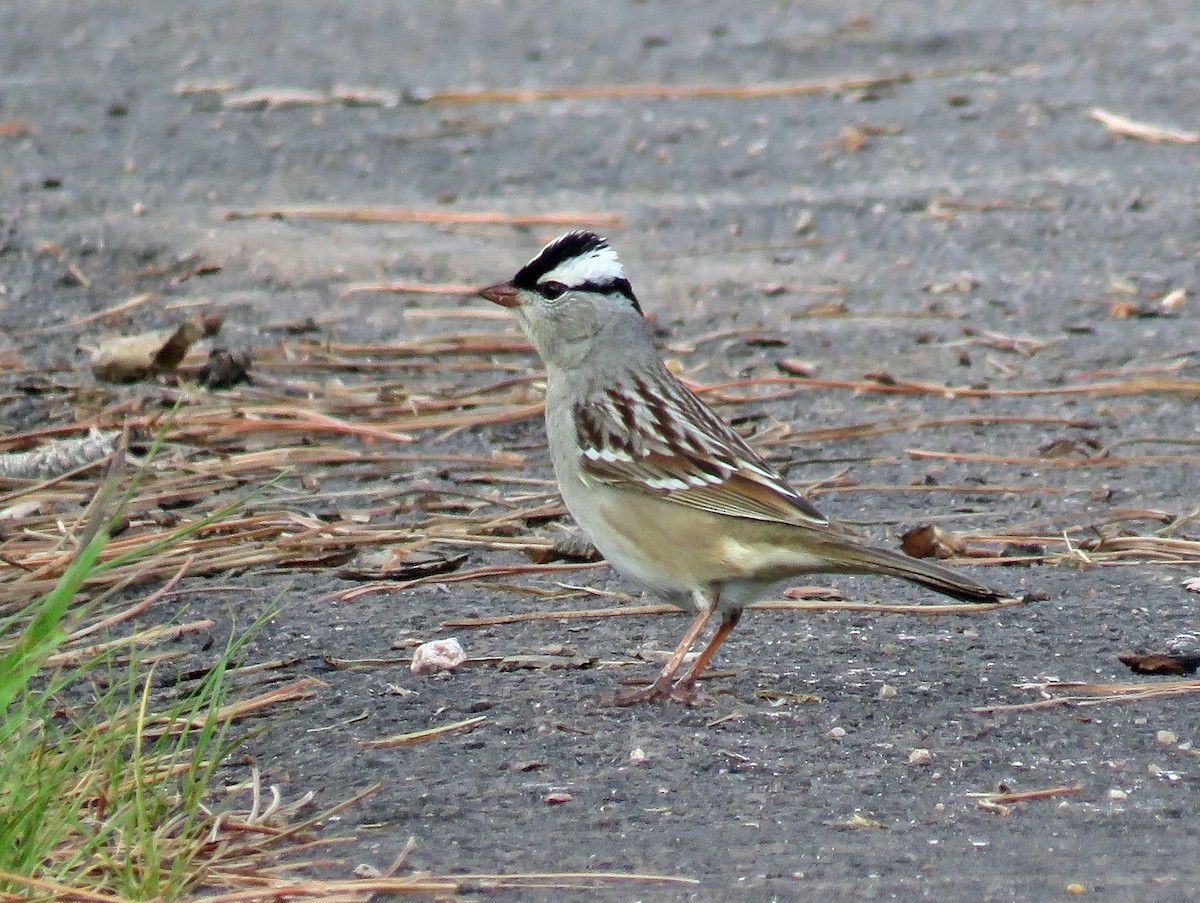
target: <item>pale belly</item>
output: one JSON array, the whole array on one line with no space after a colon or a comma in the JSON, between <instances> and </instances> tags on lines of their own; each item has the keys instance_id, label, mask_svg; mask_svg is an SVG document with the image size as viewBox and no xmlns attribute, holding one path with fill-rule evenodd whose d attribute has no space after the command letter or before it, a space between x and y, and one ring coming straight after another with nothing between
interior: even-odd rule
<instances>
[{"instance_id":1,"label":"pale belly","mask_svg":"<svg viewBox=\"0 0 1200 903\"><path fill-rule=\"evenodd\" d=\"M630 494L597 484L585 505L563 493L569 510L607 560L624 575L667 601L687 610L695 610L695 593L717 593L720 608L739 608L765 594L784 575L827 570L828 561L745 535L736 540L728 535L729 519L646 495Z\"/></svg>"}]
</instances>

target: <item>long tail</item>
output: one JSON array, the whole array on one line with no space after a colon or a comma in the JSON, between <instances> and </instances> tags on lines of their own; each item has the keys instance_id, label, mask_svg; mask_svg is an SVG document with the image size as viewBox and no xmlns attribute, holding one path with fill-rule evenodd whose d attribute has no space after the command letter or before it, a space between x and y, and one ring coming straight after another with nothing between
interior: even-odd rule
<instances>
[{"instance_id":1,"label":"long tail","mask_svg":"<svg viewBox=\"0 0 1200 903\"><path fill-rule=\"evenodd\" d=\"M1011 594L985 585L940 565L886 549L857 543L848 543L837 548L836 559L843 563L847 572L884 574L901 578L963 601L981 603L990 603L1012 598Z\"/></svg>"}]
</instances>

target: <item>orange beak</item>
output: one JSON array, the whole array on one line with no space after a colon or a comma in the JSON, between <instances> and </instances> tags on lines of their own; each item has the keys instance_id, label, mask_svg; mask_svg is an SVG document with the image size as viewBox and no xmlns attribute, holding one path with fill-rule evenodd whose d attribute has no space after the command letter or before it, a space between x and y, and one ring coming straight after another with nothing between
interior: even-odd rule
<instances>
[{"instance_id":1,"label":"orange beak","mask_svg":"<svg viewBox=\"0 0 1200 903\"><path fill-rule=\"evenodd\" d=\"M518 291L511 281L489 286L480 290L478 295L498 305L509 308L515 308L519 306Z\"/></svg>"}]
</instances>

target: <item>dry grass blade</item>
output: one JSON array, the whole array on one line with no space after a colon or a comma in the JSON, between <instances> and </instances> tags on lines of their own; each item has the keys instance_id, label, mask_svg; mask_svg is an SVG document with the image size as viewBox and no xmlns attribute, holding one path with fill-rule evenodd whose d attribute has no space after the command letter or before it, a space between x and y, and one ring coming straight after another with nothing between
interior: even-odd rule
<instances>
[{"instance_id":1,"label":"dry grass blade","mask_svg":"<svg viewBox=\"0 0 1200 903\"><path fill-rule=\"evenodd\" d=\"M1095 107L1088 115L1101 123L1112 132L1123 136L1135 138L1154 143L1200 143L1200 132L1186 131L1158 126L1136 120Z\"/></svg>"},{"instance_id":2,"label":"dry grass blade","mask_svg":"<svg viewBox=\"0 0 1200 903\"><path fill-rule=\"evenodd\" d=\"M919 458L1020 465L1036 464L1040 466L1069 467L1108 466L1120 466L1134 464L1174 463L1200 463L1200 456L1192 455L1148 455L1128 457L1090 456L1027 456L948 452L925 449L912 448L904 450L910 457Z\"/></svg>"},{"instance_id":3,"label":"dry grass blade","mask_svg":"<svg viewBox=\"0 0 1200 903\"><path fill-rule=\"evenodd\" d=\"M372 740L357 740L359 746L369 749L386 749L404 745L411 745L426 742L449 734L469 731L482 724L488 720L486 716L478 716L453 723Z\"/></svg>"},{"instance_id":4,"label":"dry grass blade","mask_svg":"<svg viewBox=\"0 0 1200 903\"><path fill-rule=\"evenodd\" d=\"M987 800L995 804L1006 804L1016 802L1045 799L1063 795L1078 793L1084 789L1084 784L1072 784L1012 792L1006 791L979 793L969 793L968 796Z\"/></svg>"},{"instance_id":5,"label":"dry grass blade","mask_svg":"<svg viewBox=\"0 0 1200 903\"><path fill-rule=\"evenodd\" d=\"M90 659L104 654L115 649L134 646L149 646L165 640L177 638L186 634L207 630L213 626L213 621L207 619L184 624L152 626L128 636L70 651L54 654L45 659L48 667L77 667Z\"/></svg>"},{"instance_id":6,"label":"dry grass blade","mask_svg":"<svg viewBox=\"0 0 1200 903\"><path fill-rule=\"evenodd\" d=\"M966 796L978 798L978 806L982 809L1006 816L1011 815L1014 811L1012 803L1043 799L1080 792L1084 785L1077 784L1035 789L1027 791L1013 792L970 793Z\"/></svg>"},{"instance_id":7,"label":"dry grass blade","mask_svg":"<svg viewBox=\"0 0 1200 903\"><path fill-rule=\"evenodd\" d=\"M371 592L404 590L417 585L434 582L438 583L461 582L496 577L505 577L522 574L567 572L599 567L604 563L581 563L577 564L541 564L482 567L448 574L439 574L402 581L373 582L332 594L330 598L347 601Z\"/></svg>"},{"instance_id":8,"label":"dry grass blade","mask_svg":"<svg viewBox=\"0 0 1200 903\"><path fill-rule=\"evenodd\" d=\"M599 872L535 872L506 874L476 873L464 875L441 876L422 873L399 877L387 875L373 878L342 880L301 879L266 881L260 887L195 898L195 903L272 903L283 900L299 903L328 903L345 900L349 903L365 903L382 895L403 894L436 895L440 898L462 892L483 892L507 889L534 888L592 888L617 883L646 883L682 886L695 886L701 884L697 879L647 873ZM125 903L115 898L106 898L102 903Z\"/></svg>"},{"instance_id":9,"label":"dry grass blade","mask_svg":"<svg viewBox=\"0 0 1200 903\"><path fill-rule=\"evenodd\" d=\"M254 218L311 219L351 222L419 223L442 224L485 224L546 225L622 227L627 224L623 214L609 211L518 214L495 211L477 212L378 206L292 205L282 205L275 207L227 210L225 214L227 220Z\"/></svg>"},{"instance_id":10,"label":"dry grass blade","mask_svg":"<svg viewBox=\"0 0 1200 903\"><path fill-rule=\"evenodd\" d=\"M1087 706L1108 703L1135 701L1200 693L1200 678L1190 679L1117 683L1101 683L1053 681L1017 685L1022 689L1037 689L1043 698L1037 702L994 705L974 708L972 712L983 713L1015 712L1059 706ZM1052 695L1059 690L1069 690L1076 691L1065 695Z\"/></svg>"},{"instance_id":11,"label":"dry grass blade","mask_svg":"<svg viewBox=\"0 0 1200 903\"><path fill-rule=\"evenodd\" d=\"M1151 394L1179 394L1189 396L1200 396L1200 379L1181 377L1146 377L1056 386L1017 388L983 388L975 386L946 384L876 373L859 380L830 378L777 376L739 379L703 387L702 391L716 393L725 388L768 385L815 388L844 389L860 393L905 394L934 394L948 399L967 398L1017 398L1068 395L1118 396Z\"/></svg>"},{"instance_id":12,"label":"dry grass blade","mask_svg":"<svg viewBox=\"0 0 1200 903\"><path fill-rule=\"evenodd\" d=\"M390 282L362 283L353 283L346 286L339 292L339 297L346 297L353 294L367 292L448 295L474 295L480 287L464 284L442 283L437 284L406 281L392 281ZM489 316L498 319L507 315L502 311L497 312L484 310Z\"/></svg>"},{"instance_id":13,"label":"dry grass blade","mask_svg":"<svg viewBox=\"0 0 1200 903\"><path fill-rule=\"evenodd\" d=\"M812 611L860 611L931 615L980 613L1024 604L1025 600L1013 598L993 603L913 604L909 605L838 601L782 600L765 600L752 603L749 607L758 610L781 611L799 610ZM589 609L527 612L476 618L455 618L440 622L443 627L480 627L540 620L574 620L678 614L682 610L667 603L635 606L619 606Z\"/></svg>"},{"instance_id":14,"label":"dry grass blade","mask_svg":"<svg viewBox=\"0 0 1200 903\"><path fill-rule=\"evenodd\" d=\"M458 90L433 91L422 94L419 99L428 103L460 104L486 102L524 102L548 100L605 98L616 99L643 98L674 98L695 97L745 99L825 93L833 91L867 90L929 78L938 78L987 71L993 67L977 66L907 71L872 75L857 75L811 81L764 83L755 85L670 85L656 84L634 85L589 85L572 87Z\"/></svg>"},{"instance_id":15,"label":"dry grass blade","mask_svg":"<svg viewBox=\"0 0 1200 903\"><path fill-rule=\"evenodd\" d=\"M79 903L131 903L126 898L116 895L104 894L82 888L51 881L3 872L0 872L0 881L16 886L24 886L37 891L41 891L48 895L44 899L60 901L79 901ZM4 899L18 901L26 898L6 894Z\"/></svg>"},{"instance_id":16,"label":"dry grass blade","mask_svg":"<svg viewBox=\"0 0 1200 903\"><path fill-rule=\"evenodd\" d=\"M74 328L96 322L114 320L159 297L159 292L153 291L140 294L122 302L100 311L74 319L63 324L63 328Z\"/></svg>"},{"instance_id":17,"label":"dry grass blade","mask_svg":"<svg viewBox=\"0 0 1200 903\"><path fill-rule=\"evenodd\" d=\"M643 882L684 886L698 886L701 882L697 879L686 877L648 873L635 873L600 871L582 872L545 872L498 874L477 873L455 876L478 885L481 889L529 887L594 886L614 882Z\"/></svg>"},{"instance_id":18,"label":"dry grass blade","mask_svg":"<svg viewBox=\"0 0 1200 903\"><path fill-rule=\"evenodd\" d=\"M312 698L318 688L328 687L328 683L312 677L303 677L250 698L236 700L211 713L207 713L190 720L159 720L146 730L146 737L181 731L188 728L203 728L207 718L211 717L220 722L231 722L257 714L269 708L283 703Z\"/></svg>"},{"instance_id":19,"label":"dry grass blade","mask_svg":"<svg viewBox=\"0 0 1200 903\"><path fill-rule=\"evenodd\" d=\"M698 880L681 876L618 872L582 872L478 873L448 876L420 872L398 876L405 854L381 876L358 879L318 879L303 874L313 866L334 864L301 858L312 850L343 842L349 838L317 835L313 830L378 789L377 785L312 816L298 819L298 814L311 798L310 794L291 804L281 804L278 792L271 788L273 799L266 803L257 771L249 783L233 790L252 792L250 810L229 810L209 816L208 840L197 857L204 867L202 889L188 897L196 903L313 903L368 903L382 895L397 894L444 897L466 891L478 892L508 888L593 887L622 883L695 886ZM0 881L28 888L32 897L86 903L133 903L126 897L72 884L0 872ZM15 900L28 898L8 893L1 898Z\"/></svg>"}]
</instances>

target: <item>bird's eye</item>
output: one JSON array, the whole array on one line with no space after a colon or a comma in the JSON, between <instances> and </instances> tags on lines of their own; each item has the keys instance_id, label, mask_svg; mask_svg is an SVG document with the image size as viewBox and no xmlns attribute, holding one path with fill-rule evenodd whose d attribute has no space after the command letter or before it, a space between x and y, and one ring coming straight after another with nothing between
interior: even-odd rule
<instances>
[{"instance_id":1,"label":"bird's eye","mask_svg":"<svg viewBox=\"0 0 1200 903\"><path fill-rule=\"evenodd\" d=\"M567 291L567 286L559 282L553 281L548 281L539 285L538 290L541 295L548 300L555 300Z\"/></svg>"}]
</instances>

